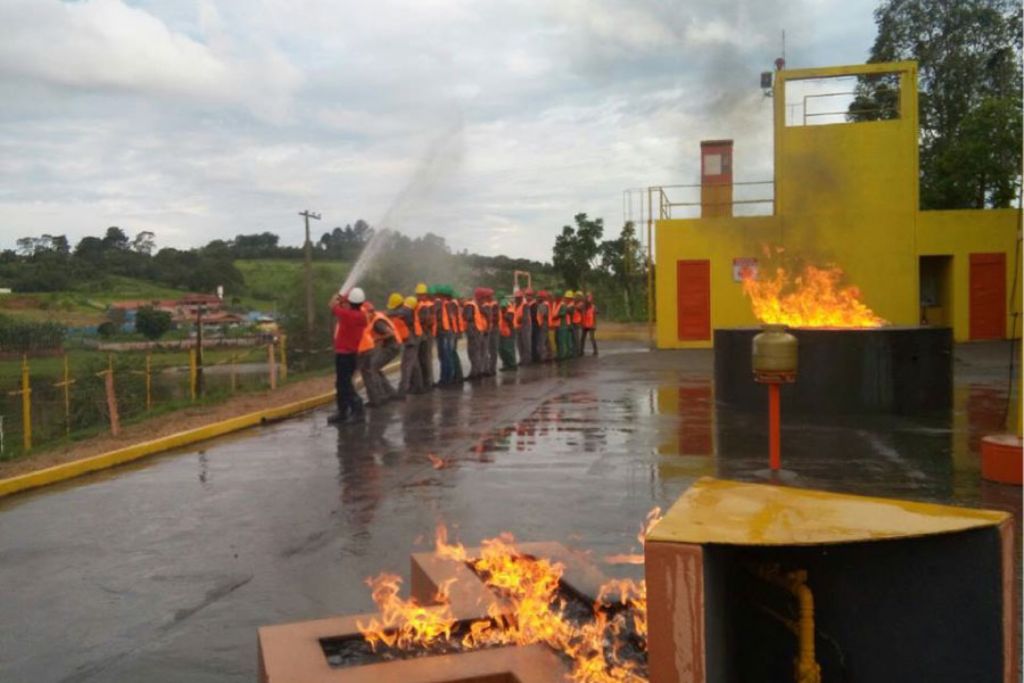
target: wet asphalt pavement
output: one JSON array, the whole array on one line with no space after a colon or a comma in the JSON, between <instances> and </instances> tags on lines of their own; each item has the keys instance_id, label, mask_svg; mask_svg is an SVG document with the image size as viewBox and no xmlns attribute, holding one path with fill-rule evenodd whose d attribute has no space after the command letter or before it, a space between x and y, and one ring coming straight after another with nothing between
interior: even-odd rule
<instances>
[{"instance_id":1,"label":"wet asphalt pavement","mask_svg":"<svg viewBox=\"0 0 1024 683\"><path fill-rule=\"evenodd\" d=\"M650 507L670 505L697 476L710 475L759 481L766 475L765 417L716 409L712 398L712 352L647 352L633 344L605 344L606 354L565 364L532 367L453 390L440 390L371 412L365 425L326 426L326 409L0 502L0 681L254 681L257 672L256 627L367 610L373 606L363 579L384 569L407 576L409 552L431 547L435 524L444 520L467 545L506 530L525 540L556 540L601 554L639 551L635 536ZM1003 343L958 347L954 412L941 418L846 418L827 422L783 420L783 465L793 485L1010 510L1020 521L1021 489L981 481L978 444L981 435L999 431L1006 405L1008 347ZM428 453L447 460L446 468L433 469Z\"/></svg>"}]
</instances>

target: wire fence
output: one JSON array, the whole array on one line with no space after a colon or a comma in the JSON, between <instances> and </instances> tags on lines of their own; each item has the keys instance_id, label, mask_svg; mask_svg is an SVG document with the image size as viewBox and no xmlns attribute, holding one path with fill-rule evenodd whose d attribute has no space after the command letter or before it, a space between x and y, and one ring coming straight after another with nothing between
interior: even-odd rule
<instances>
[{"instance_id":1,"label":"wire fence","mask_svg":"<svg viewBox=\"0 0 1024 683\"><path fill-rule=\"evenodd\" d=\"M47 447L103 433L118 434L124 425L190 406L214 404L239 394L280 388L290 382L327 371L334 357L330 349L291 352L283 335L273 342L249 347L203 348L201 355L194 349L161 349L109 352L76 349L59 355L29 354L0 358L0 460L10 460Z\"/></svg>"}]
</instances>

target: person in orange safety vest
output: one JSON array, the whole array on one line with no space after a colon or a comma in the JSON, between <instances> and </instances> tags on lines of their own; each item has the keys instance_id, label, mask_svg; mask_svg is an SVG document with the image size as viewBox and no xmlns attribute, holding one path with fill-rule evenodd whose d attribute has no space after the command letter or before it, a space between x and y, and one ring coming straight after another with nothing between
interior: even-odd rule
<instances>
[{"instance_id":1,"label":"person in orange safety vest","mask_svg":"<svg viewBox=\"0 0 1024 683\"><path fill-rule=\"evenodd\" d=\"M530 305L533 293L532 289L524 290L517 289L514 296L516 311L516 320L518 324L517 345L520 365L529 364L532 360L532 339L533 317L530 309Z\"/></svg>"},{"instance_id":2,"label":"person in orange safety vest","mask_svg":"<svg viewBox=\"0 0 1024 683\"><path fill-rule=\"evenodd\" d=\"M515 333L517 328L515 324L516 310L514 304L504 297L500 302L499 319L499 330L500 334L499 351L502 361L502 371L509 371L517 369L516 354L516 342Z\"/></svg>"},{"instance_id":3,"label":"person in orange safety vest","mask_svg":"<svg viewBox=\"0 0 1024 683\"><path fill-rule=\"evenodd\" d=\"M574 351L576 356L583 356L582 343L583 299L582 290L576 290L574 294L575 299L573 303L572 322L572 333L574 345Z\"/></svg>"},{"instance_id":4,"label":"person in orange safety vest","mask_svg":"<svg viewBox=\"0 0 1024 683\"><path fill-rule=\"evenodd\" d=\"M484 350L484 371L486 376L492 376L496 375L500 338L499 324L500 318L499 305L494 296L494 290L490 288L484 288L484 299L481 307L488 324L488 329L485 335Z\"/></svg>"},{"instance_id":5,"label":"person in orange safety vest","mask_svg":"<svg viewBox=\"0 0 1024 683\"><path fill-rule=\"evenodd\" d=\"M585 347L588 336L591 342L593 356L598 355L598 350L596 342L596 306L594 303L592 293L587 293L585 299L583 310L581 349L580 353L582 356L582 349Z\"/></svg>"},{"instance_id":6,"label":"person in orange safety vest","mask_svg":"<svg viewBox=\"0 0 1024 683\"><path fill-rule=\"evenodd\" d=\"M397 398L403 398L410 393L420 393L424 390L421 385L421 374L419 370L419 339L422 329L415 314L416 301L414 297L403 297L400 293L394 292L389 298L389 317L402 337L400 379L397 394Z\"/></svg>"},{"instance_id":7,"label":"person in orange safety vest","mask_svg":"<svg viewBox=\"0 0 1024 683\"><path fill-rule=\"evenodd\" d=\"M367 319L367 324L359 344L357 363L368 399L366 405L372 407L382 405L393 397L395 392L384 376L382 370L383 366L395 357L400 343L398 331L390 319L376 310L368 300L362 307Z\"/></svg>"},{"instance_id":8,"label":"person in orange safety vest","mask_svg":"<svg viewBox=\"0 0 1024 683\"><path fill-rule=\"evenodd\" d=\"M430 295L426 284L421 282L415 286L416 305L414 309L416 317L422 331L418 347L419 359L419 369L421 376L420 384L426 389L432 389L434 385L433 376L433 346L437 331L433 299Z\"/></svg>"},{"instance_id":9,"label":"person in orange safety vest","mask_svg":"<svg viewBox=\"0 0 1024 683\"><path fill-rule=\"evenodd\" d=\"M465 300L463 307L463 319L466 327L467 351L470 361L470 372L466 379L473 379L484 376L485 370L484 346L488 324L481 308L481 304L485 297L485 289L477 287L472 298Z\"/></svg>"}]
</instances>

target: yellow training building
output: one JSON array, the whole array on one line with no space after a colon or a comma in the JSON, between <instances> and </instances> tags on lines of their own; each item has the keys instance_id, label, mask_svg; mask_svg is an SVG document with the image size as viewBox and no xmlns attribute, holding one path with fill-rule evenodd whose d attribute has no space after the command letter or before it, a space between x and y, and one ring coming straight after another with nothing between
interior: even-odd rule
<instances>
[{"instance_id":1,"label":"yellow training building","mask_svg":"<svg viewBox=\"0 0 1024 683\"><path fill-rule=\"evenodd\" d=\"M771 216L733 216L733 206L745 206L740 184L733 185L732 141L724 140L702 142L700 218L673 219L667 188L652 188L653 202L661 204L654 239L656 271L656 341L659 348L711 347L713 329L757 325L738 275L743 268L772 269L776 260L796 256L818 265L834 264L845 270L847 283L859 287L863 301L892 325L951 325L956 341L1005 338L1020 332L1012 312L1020 310L1020 283L1014 281L1018 264L1020 217L1019 209L923 211L918 206L918 97L915 61L812 69L780 70L774 73L774 198ZM848 123L840 113L818 113L826 103L849 93L835 93L837 83L867 74L889 80L899 89L888 119ZM763 199L768 183L758 188ZM821 125L814 125L816 116L824 117Z\"/></svg>"}]
</instances>

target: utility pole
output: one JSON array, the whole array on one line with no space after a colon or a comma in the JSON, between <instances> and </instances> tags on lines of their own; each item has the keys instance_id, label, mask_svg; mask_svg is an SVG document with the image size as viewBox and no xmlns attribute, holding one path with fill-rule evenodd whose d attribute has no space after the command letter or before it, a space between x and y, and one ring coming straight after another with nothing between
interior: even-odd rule
<instances>
[{"instance_id":1,"label":"utility pole","mask_svg":"<svg viewBox=\"0 0 1024 683\"><path fill-rule=\"evenodd\" d=\"M205 384L203 373L203 328L202 315L205 307L201 304L196 307L196 347L195 351L196 365L196 392L199 397L204 396Z\"/></svg>"},{"instance_id":2,"label":"utility pole","mask_svg":"<svg viewBox=\"0 0 1024 683\"><path fill-rule=\"evenodd\" d=\"M314 326L313 291L312 276L312 244L310 234L309 219L321 220L321 215L306 210L298 214L305 219L304 265L307 335L307 351L312 349Z\"/></svg>"}]
</instances>

